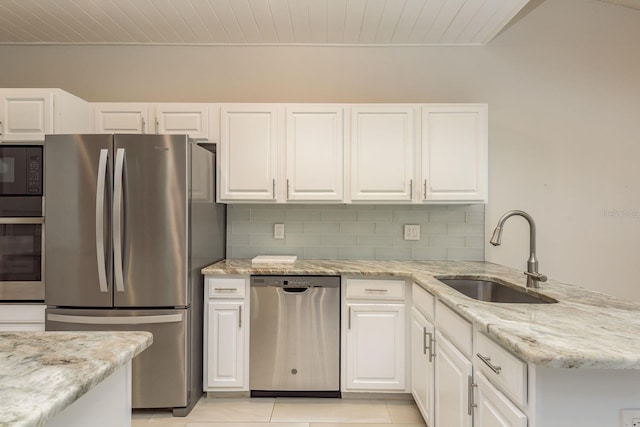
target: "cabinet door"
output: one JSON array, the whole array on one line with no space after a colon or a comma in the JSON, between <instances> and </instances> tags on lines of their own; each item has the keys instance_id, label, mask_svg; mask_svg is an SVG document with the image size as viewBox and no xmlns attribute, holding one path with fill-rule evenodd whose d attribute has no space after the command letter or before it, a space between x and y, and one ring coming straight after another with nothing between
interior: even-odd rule
<instances>
[{"instance_id":1,"label":"cabinet door","mask_svg":"<svg viewBox=\"0 0 640 427\"><path fill-rule=\"evenodd\" d=\"M476 427L527 427L527 417L502 393L492 385L488 381L481 373L476 375L477 388Z\"/></svg>"},{"instance_id":2,"label":"cabinet door","mask_svg":"<svg viewBox=\"0 0 640 427\"><path fill-rule=\"evenodd\" d=\"M53 101L54 97L52 92L22 92L18 90L16 91L4 91L0 92L0 141L5 142L38 141L44 141L44 134L53 134L54 112L54 108Z\"/></svg>"},{"instance_id":3,"label":"cabinet door","mask_svg":"<svg viewBox=\"0 0 640 427\"><path fill-rule=\"evenodd\" d=\"M94 105L95 117L95 133L116 133L145 134L154 132L154 123L149 121L149 105L142 103L100 103Z\"/></svg>"},{"instance_id":4,"label":"cabinet door","mask_svg":"<svg viewBox=\"0 0 640 427\"><path fill-rule=\"evenodd\" d=\"M0 304L0 332L36 331L45 331L45 304Z\"/></svg>"},{"instance_id":5,"label":"cabinet door","mask_svg":"<svg viewBox=\"0 0 640 427\"><path fill-rule=\"evenodd\" d=\"M471 393L472 363L437 331L436 338L435 385L435 426L460 427L472 427L472 411L470 397Z\"/></svg>"},{"instance_id":6,"label":"cabinet door","mask_svg":"<svg viewBox=\"0 0 640 427\"><path fill-rule=\"evenodd\" d=\"M219 201L250 200L276 201L277 153L277 114L275 105L256 105L221 106L221 129L219 159Z\"/></svg>"},{"instance_id":7,"label":"cabinet door","mask_svg":"<svg viewBox=\"0 0 640 427\"><path fill-rule=\"evenodd\" d=\"M435 330L433 325L428 322L415 308L412 309L411 334L411 375L412 393L415 401L427 425L431 426L433 422L434 406L434 351L433 347L435 338Z\"/></svg>"},{"instance_id":8,"label":"cabinet door","mask_svg":"<svg viewBox=\"0 0 640 427\"><path fill-rule=\"evenodd\" d=\"M487 104L474 104L472 105L439 105L424 107L422 111L422 190L421 198L426 201L487 201Z\"/></svg>"},{"instance_id":9,"label":"cabinet door","mask_svg":"<svg viewBox=\"0 0 640 427\"><path fill-rule=\"evenodd\" d=\"M343 159L344 139L343 130L342 107L299 107L287 107L286 120L286 153L287 157L286 166L286 187L287 200L300 201L343 201L343 180L344 170Z\"/></svg>"},{"instance_id":10,"label":"cabinet door","mask_svg":"<svg viewBox=\"0 0 640 427\"><path fill-rule=\"evenodd\" d=\"M410 107L356 107L352 108L351 121L351 195L352 201L411 201L413 188L413 151L415 134L414 123L414 109Z\"/></svg>"},{"instance_id":11,"label":"cabinet door","mask_svg":"<svg viewBox=\"0 0 640 427\"><path fill-rule=\"evenodd\" d=\"M207 104L157 104L155 107L155 125L157 134L186 134L193 138L198 139L209 140L209 121L208 108Z\"/></svg>"},{"instance_id":12,"label":"cabinet door","mask_svg":"<svg viewBox=\"0 0 640 427\"><path fill-rule=\"evenodd\" d=\"M405 387L405 326L405 309L404 304L357 304L347 304L348 314L346 348L346 389L389 390L403 391Z\"/></svg>"},{"instance_id":13,"label":"cabinet door","mask_svg":"<svg viewBox=\"0 0 640 427\"><path fill-rule=\"evenodd\" d=\"M237 388L245 386L244 364L245 342L245 311L243 302L230 302L209 301L207 309L207 325L206 334L207 366L205 382L205 389L231 387Z\"/></svg>"}]
</instances>

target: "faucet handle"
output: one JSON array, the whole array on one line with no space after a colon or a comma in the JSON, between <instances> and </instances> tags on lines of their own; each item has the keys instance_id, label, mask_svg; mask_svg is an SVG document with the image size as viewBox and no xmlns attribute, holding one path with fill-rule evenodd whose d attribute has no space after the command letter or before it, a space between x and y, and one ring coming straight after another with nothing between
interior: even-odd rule
<instances>
[{"instance_id":1,"label":"faucet handle","mask_svg":"<svg viewBox=\"0 0 640 427\"><path fill-rule=\"evenodd\" d=\"M524 274L530 277L534 280L540 282L546 282L548 279L546 275L540 273L524 272Z\"/></svg>"}]
</instances>

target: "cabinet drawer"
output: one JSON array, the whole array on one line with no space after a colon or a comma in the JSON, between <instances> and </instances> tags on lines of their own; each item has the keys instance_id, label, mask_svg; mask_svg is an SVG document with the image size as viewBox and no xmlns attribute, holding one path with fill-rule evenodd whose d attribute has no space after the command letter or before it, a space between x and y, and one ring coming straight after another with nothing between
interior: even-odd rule
<instances>
[{"instance_id":1,"label":"cabinet drawer","mask_svg":"<svg viewBox=\"0 0 640 427\"><path fill-rule=\"evenodd\" d=\"M412 287L412 299L413 307L417 308L428 320L434 320L435 303L435 299L433 295L415 283L414 283Z\"/></svg>"},{"instance_id":2,"label":"cabinet drawer","mask_svg":"<svg viewBox=\"0 0 640 427\"><path fill-rule=\"evenodd\" d=\"M436 318L437 328L464 354L470 358L472 353L472 325L470 323L440 301L436 302Z\"/></svg>"},{"instance_id":3,"label":"cabinet drawer","mask_svg":"<svg viewBox=\"0 0 640 427\"><path fill-rule=\"evenodd\" d=\"M208 298L244 298L245 294L245 278L206 278L208 293Z\"/></svg>"},{"instance_id":4,"label":"cabinet drawer","mask_svg":"<svg viewBox=\"0 0 640 427\"><path fill-rule=\"evenodd\" d=\"M392 299L403 300L405 297L405 284L404 280L361 279L347 279L346 298L373 299L383 299L387 300Z\"/></svg>"},{"instance_id":5,"label":"cabinet drawer","mask_svg":"<svg viewBox=\"0 0 640 427\"><path fill-rule=\"evenodd\" d=\"M475 345L473 361L474 366L478 369L495 385L511 398L517 404L522 405L526 404L527 398L527 364L516 357L483 334L478 332L475 336Z\"/></svg>"}]
</instances>

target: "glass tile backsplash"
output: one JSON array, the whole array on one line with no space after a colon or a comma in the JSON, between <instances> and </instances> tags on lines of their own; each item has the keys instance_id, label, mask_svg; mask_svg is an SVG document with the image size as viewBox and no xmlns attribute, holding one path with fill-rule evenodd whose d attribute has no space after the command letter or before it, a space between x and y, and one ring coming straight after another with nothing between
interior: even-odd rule
<instances>
[{"instance_id":1,"label":"glass tile backsplash","mask_svg":"<svg viewBox=\"0 0 640 427\"><path fill-rule=\"evenodd\" d=\"M484 205L431 205L423 206L377 205L261 205L229 204L227 214L227 258L249 258L259 255L296 255L300 258L311 259L369 259L392 260L484 260ZM405 224L420 224L420 240L410 241L403 239ZM285 225L285 239L274 239L274 226L277 222Z\"/></svg>"}]
</instances>

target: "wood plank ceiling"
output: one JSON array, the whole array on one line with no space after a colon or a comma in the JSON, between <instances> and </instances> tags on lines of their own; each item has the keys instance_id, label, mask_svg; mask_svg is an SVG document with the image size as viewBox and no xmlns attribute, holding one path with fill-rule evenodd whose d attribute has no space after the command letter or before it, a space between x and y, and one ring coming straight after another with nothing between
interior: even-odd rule
<instances>
[{"instance_id":1,"label":"wood plank ceiling","mask_svg":"<svg viewBox=\"0 0 640 427\"><path fill-rule=\"evenodd\" d=\"M9 44L35 43L44 44L151 44L260 45L286 44L319 45L480 45L488 43L530 0L0 0L0 43Z\"/></svg>"}]
</instances>

